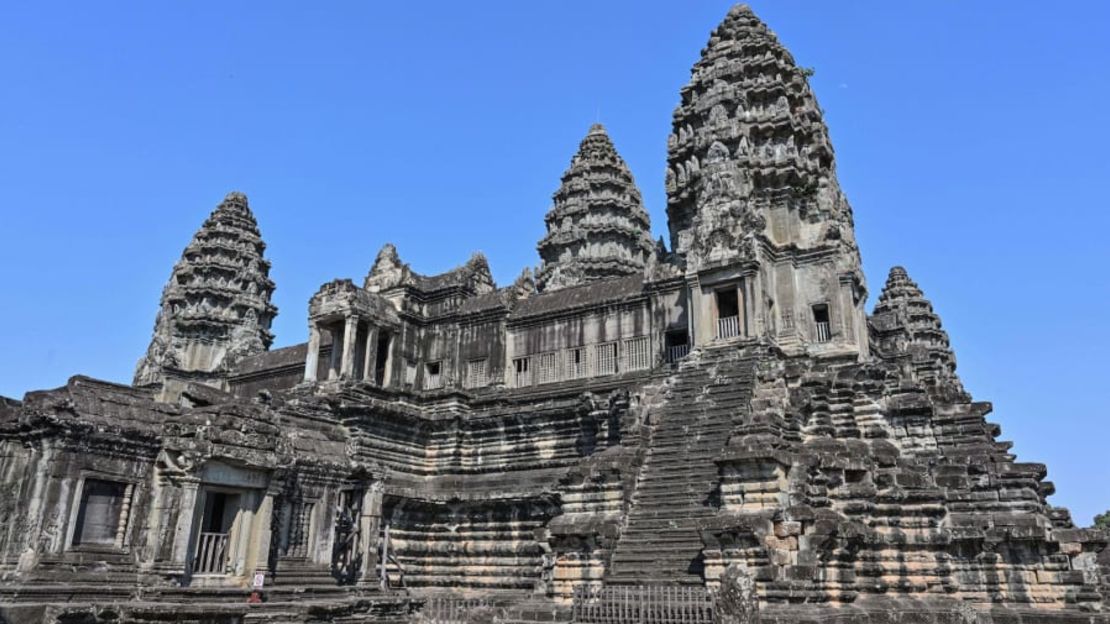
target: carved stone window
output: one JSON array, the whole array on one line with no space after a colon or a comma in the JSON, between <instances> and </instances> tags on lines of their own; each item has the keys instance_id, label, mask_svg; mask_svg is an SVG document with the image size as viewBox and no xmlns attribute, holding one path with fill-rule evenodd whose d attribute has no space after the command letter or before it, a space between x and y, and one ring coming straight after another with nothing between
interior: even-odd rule
<instances>
[{"instance_id":1,"label":"carved stone window","mask_svg":"<svg viewBox=\"0 0 1110 624\"><path fill-rule=\"evenodd\" d=\"M828 304L821 304L812 306L813 317L815 325L815 334L816 342L828 342L831 338L831 328Z\"/></svg>"},{"instance_id":2,"label":"carved stone window","mask_svg":"<svg viewBox=\"0 0 1110 624\"><path fill-rule=\"evenodd\" d=\"M738 291L734 287L716 291L717 319L717 337L721 339L735 338L740 335L739 313L740 313Z\"/></svg>"},{"instance_id":3,"label":"carved stone window","mask_svg":"<svg viewBox=\"0 0 1110 624\"><path fill-rule=\"evenodd\" d=\"M664 337L665 361L669 363L675 363L688 355L690 347L688 333L687 329L675 329L665 332Z\"/></svg>"},{"instance_id":4,"label":"carved stone window","mask_svg":"<svg viewBox=\"0 0 1110 624\"><path fill-rule=\"evenodd\" d=\"M567 350L566 355L566 375L567 379L577 379L585 377L589 375L587 353L585 347L576 347Z\"/></svg>"},{"instance_id":5,"label":"carved stone window","mask_svg":"<svg viewBox=\"0 0 1110 624\"><path fill-rule=\"evenodd\" d=\"M488 358L483 358L467 361L466 384L468 388L476 388L488 385Z\"/></svg>"},{"instance_id":6,"label":"carved stone window","mask_svg":"<svg viewBox=\"0 0 1110 624\"><path fill-rule=\"evenodd\" d=\"M617 343L613 342L596 345L596 373L600 375L616 374L617 370L617 364L618 350Z\"/></svg>"},{"instance_id":7,"label":"carved stone window","mask_svg":"<svg viewBox=\"0 0 1110 624\"><path fill-rule=\"evenodd\" d=\"M443 387L444 383L442 373L442 362L437 361L435 362L429 362L425 364L425 372L424 385L425 389L438 389Z\"/></svg>"},{"instance_id":8,"label":"carved stone window","mask_svg":"<svg viewBox=\"0 0 1110 624\"><path fill-rule=\"evenodd\" d=\"M81 492L81 497L72 539L72 546L96 546L121 548L126 530L130 506L130 499L133 485L100 479L85 479Z\"/></svg>"},{"instance_id":9,"label":"carved stone window","mask_svg":"<svg viewBox=\"0 0 1110 624\"><path fill-rule=\"evenodd\" d=\"M536 384L552 383L558 381L557 364L557 355L553 352L539 354L536 358L537 359Z\"/></svg>"},{"instance_id":10,"label":"carved stone window","mask_svg":"<svg viewBox=\"0 0 1110 624\"><path fill-rule=\"evenodd\" d=\"M645 336L629 339L624 341L624 370L632 371L639 370L644 370L650 368L652 360L648 338Z\"/></svg>"},{"instance_id":11,"label":"carved stone window","mask_svg":"<svg viewBox=\"0 0 1110 624\"><path fill-rule=\"evenodd\" d=\"M531 385L532 379L530 369L530 358L526 357L513 359L514 375L514 387L523 387Z\"/></svg>"}]
</instances>

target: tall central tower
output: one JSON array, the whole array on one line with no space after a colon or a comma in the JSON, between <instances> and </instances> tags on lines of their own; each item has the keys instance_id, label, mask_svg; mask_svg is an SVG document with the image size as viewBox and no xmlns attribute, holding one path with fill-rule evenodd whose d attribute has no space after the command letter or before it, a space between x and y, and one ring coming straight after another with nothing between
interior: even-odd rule
<instances>
[{"instance_id":1,"label":"tall central tower","mask_svg":"<svg viewBox=\"0 0 1110 624\"><path fill-rule=\"evenodd\" d=\"M684 264L691 287L695 339L700 343L722 332L717 323L736 306L742 334L773 336L780 344L823 350L863 350L866 337L863 305L866 295L850 207L838 184L833 151L820 109L807 83L808 71L797 67L791 55L745 4L733 8L710 39L681 94L668 144L667 207L672 248ZM718 297L720 283L738 281L738 296Z\"/></svg>"}]
</instances>

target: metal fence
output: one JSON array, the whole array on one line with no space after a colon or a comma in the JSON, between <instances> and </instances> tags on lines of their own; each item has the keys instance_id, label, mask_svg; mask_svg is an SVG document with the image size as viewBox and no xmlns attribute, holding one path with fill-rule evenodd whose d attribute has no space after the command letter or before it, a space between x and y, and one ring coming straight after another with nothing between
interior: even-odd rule
<instances>
[{"instance_id":1,"label":"metal fence","mask_svg":"<svg viewBox=\"0 0 1110 624\"><path fill-rule=\"evenodd\" d=\"M431 596L426 599L423 607L420 612L419 622L429 624L475 624L480 621L485 624L485 620L475 619L486 615L490 615L495 606L490 600L482 598L462 598L450 596Z\"/></svg>"},{"instance_id":2,"label":"metal fence","mask_svg":"<svg viewBox=\"0 0 1110 624\"><path fill-rule=\"evenodd\" d=\"M714 620L714 601L712 593L702 587L666 586L654 586L581 587L577 588L573 595L572 612L573 622L587 624L712 624Z\"/></svg>"}]
</instances>

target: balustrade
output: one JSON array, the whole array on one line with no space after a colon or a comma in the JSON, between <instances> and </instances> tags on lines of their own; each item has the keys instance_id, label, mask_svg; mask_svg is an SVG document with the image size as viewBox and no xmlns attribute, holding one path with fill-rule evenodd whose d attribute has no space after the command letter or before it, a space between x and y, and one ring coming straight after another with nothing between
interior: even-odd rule
<instances>
[{"instance_id":1,"label":"balustrade","mask_svg":"<svg viewBox=\"0 0 1110 624\"><path fill-rule=\"evenodd\" d=\"M816 338L817 342L827 342L831 340L831 328L829 322L816 322Z\"/></svg>"},{"instance_id":2,"label":"balustrade","mask_svg":"<svg viewBox=\"0 0 1110 624\"><path fill-rule=\"evenodd\" d=\"M668 363L674 363L684 358L689 354L690 347L687 343L680 345L675 345L667 347L665 356Z\"/></svg>"},{"instance_id":3,"label":"balustrade","mask_svg":"<svg viewBox=\"0 0 1110 624\"><path fill-rule=\"evenodd\" d=\"M193 566L193 573L199 575L217 575L225 573L227 566L229 537L227 533L201 532L198 539L196 554Z\"/></svg>"},{"instance_id":4,"label":"balustrade","mask_svg":"<svg viewBox=\"0 0 1110 624\"><path fill-rule=\"evenodd\" d=\"M733 338L739 336L739 316L731 316L727 317L718 318L718 338L723 339Z\"/></svg>"}]
</instances>

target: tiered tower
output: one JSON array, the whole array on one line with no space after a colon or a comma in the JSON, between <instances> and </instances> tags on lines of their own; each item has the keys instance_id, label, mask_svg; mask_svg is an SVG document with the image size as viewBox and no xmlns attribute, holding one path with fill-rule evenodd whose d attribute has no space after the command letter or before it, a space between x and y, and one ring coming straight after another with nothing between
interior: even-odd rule
<instances>
[{"instance_id":1,"label":"tiered tower","mask_svg":"<svg viewBox=\"0 0 1110 624\"><path fill-rule=\"evenodd\" d=\"M590 129L562 178L561 186L553 197L554 205L545 218L548 234L537 244L542 263L537 275L537 284L540 289L549 291L601 279L632 274L643 270L654 249L650 234L650 222L632 175L623 159L619 155L602 125L596 123Z\"/></svg>"},{"instance_id":2,"label":"tiered tower","mask_svg":"<svg viewBox=\"0 0 1110 624\"><path fill-rule=\"evenodd\" d=\"M911 373L932 390L954 398L966 395L956 371L956 358L951 348L948 335L942 328L941 321L919 287L901 266L894 266L891 271L871 317L871 324L875 328L877 340L876 349L886 358L903 358Z\"/></svg>"},{"instance_id":3,"label":"tiered tower","mask_svg":"<svg viewBox=\"0 0 1110 624\"><path fill-rule=\"evenodd\" d=\"M776 335L784 345L827 343L863 352L866 339L863 305L866 291L854 234L851 210L837 182L833 152L820 109L807 81L808 71L796 66L793 57L745 4L734 7L712 36L693 68L691 80L681 91L681 102L674 113L667 172L668 213L672 247L684 264L695 291L727 266L746 276L742 292L748 318L744 319L748 335Z\"/></svg>"},{"instance_id":4,"label":"tiered tower","mask_svg":"<svg viewBox=\"0 0 1110 624\"><path fill-rule=\"evenodd\" d=\"M146 355L138 363L134 381L136 385L157 384L173 377L224 388L226 373L242 358L267 350L274 339L269 329L277 311L270 299L275 286L269 275L270 263L263 257L265 246L245 195L232 191L217 207L194 236L176 265L163 292L152 339Z\"/></svg>"}]
</instances>

